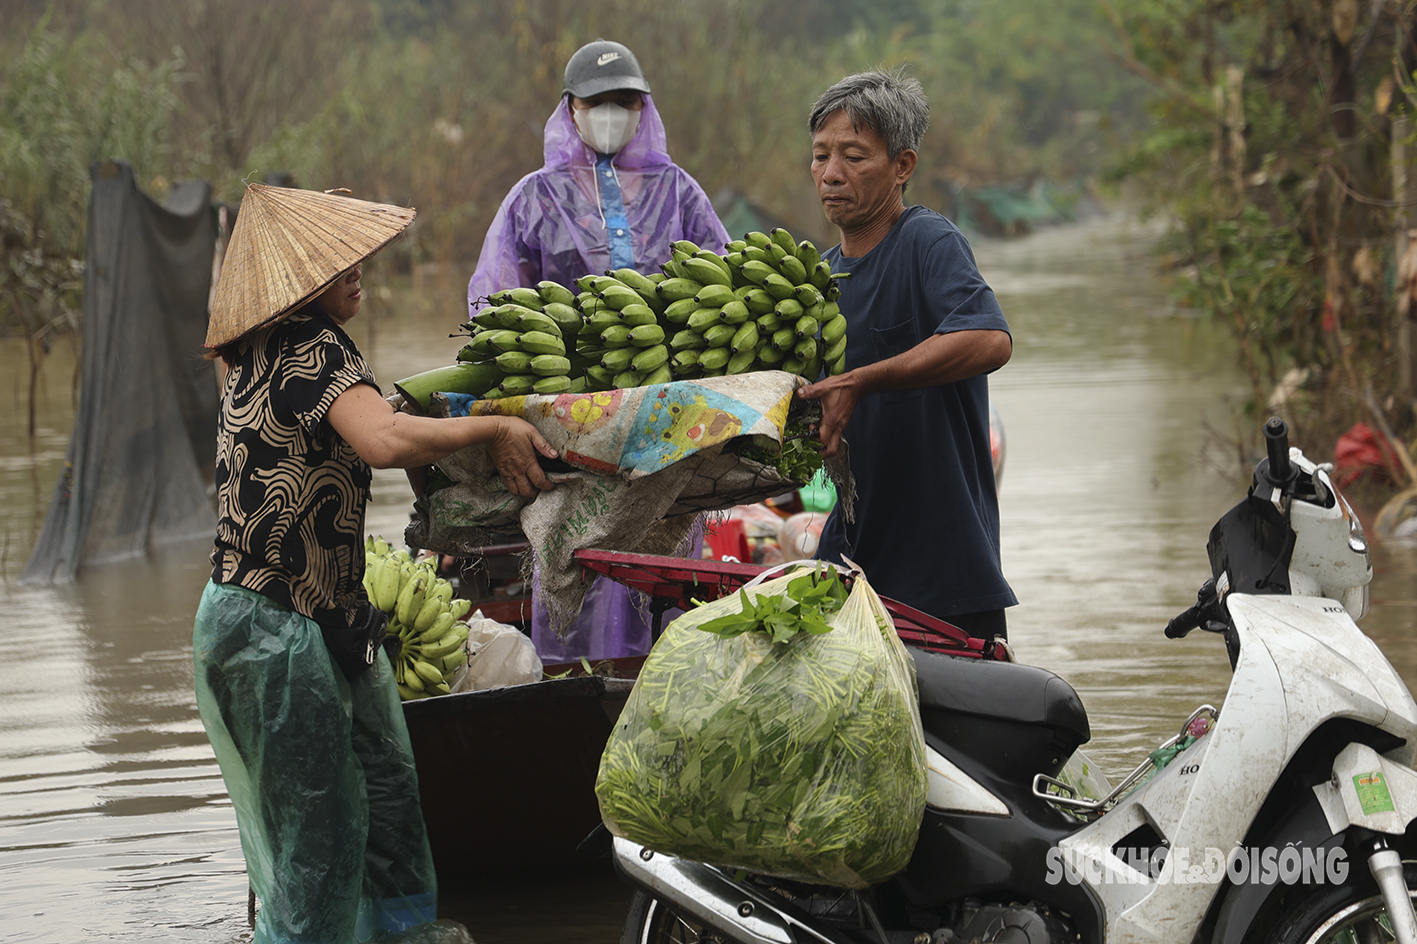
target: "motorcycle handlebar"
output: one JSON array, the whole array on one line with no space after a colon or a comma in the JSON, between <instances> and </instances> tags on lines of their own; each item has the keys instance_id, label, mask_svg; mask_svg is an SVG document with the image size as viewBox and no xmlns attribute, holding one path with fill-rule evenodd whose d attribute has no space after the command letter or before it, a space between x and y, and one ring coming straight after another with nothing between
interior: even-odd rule
<instances>
[{"instance_id":1,"label":"motorcycle handlebar","mask_svg":"<svg viewBox=\"0 0 1417 944\"><path fill-rule=\"evenodd\" d=\"M1184 638L1192 629L1199 627L1200 609L1199 605L1193 605L1169 621L1165 628L1164 633L1167 638L1174 639Z\"/></svg>"},{"instance_id":2,"label":"motorcycle handlebar","mask_svg":"<svg viewBox=\"0 0 1417 944\"><path fill-rule=\"evenodd\" d=\"M1286 482L1293 473L1288 453L1287 426L1282 419L1276 416L1269 419L1263 429L1269 463L1269 478L1276 483Z\"/></svg>"},{"instance_id":3,"label":"motorcycle handlebar","mask_svg":"<svg viewBox=\"0 0 1417 944\"><path fill-rule=\"evenodd\" d=\"M1169 621L1164 631L1166 637L1173 639L1183 638L1192 630L1199 627L1206 614L1207 608L1212 607L1218 602L1215 578L1209 578L1199 589L1196 602Z\"/></svg>"}]
</instances>

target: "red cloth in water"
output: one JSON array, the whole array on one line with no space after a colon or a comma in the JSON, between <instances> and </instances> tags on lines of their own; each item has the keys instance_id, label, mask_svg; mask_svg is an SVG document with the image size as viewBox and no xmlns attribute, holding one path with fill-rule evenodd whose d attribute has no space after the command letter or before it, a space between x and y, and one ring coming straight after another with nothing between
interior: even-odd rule
<instances>
[{"instance_id":1,"label":"red cloth in water","mask_svg":"<svg viewBox=\"0 0 1417 944\"><path fill-rule=\"evenodd\" d=\"M1339 488L1345 488L1367 471L1377 470L1393 481L1402 480L1401 466L1396 451L1396 446L1365 423L1360 422L1355 424L1338 439L1334 449L1335 483Z\"/></svg>"}]
</instances>

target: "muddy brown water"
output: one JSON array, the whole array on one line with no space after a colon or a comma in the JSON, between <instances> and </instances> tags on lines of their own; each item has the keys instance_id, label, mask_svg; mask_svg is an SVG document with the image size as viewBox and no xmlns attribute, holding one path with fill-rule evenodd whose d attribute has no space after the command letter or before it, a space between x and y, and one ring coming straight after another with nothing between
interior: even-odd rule
<instances>
[{"instance_id":1,"label":"muddy brown water","mask_svg":"<svg viewBox=\"0 0 1417 944\"><path fill-rule=\"evenodd\" d=\"M1021 660L1048 667L1071 681L1089 710L1094 736L1088 750L1114 778L1134 766L1199 703L1221 703L1230 674L1220 639L1202 633L1172 643L1160 635L1166 619L1190 603L1208 571L1203 543L1213 521L1243 494L1245 479L1225 442L1243 387L1223 331L1173 312L1143 255L1151 232L1115 217L1050 231L1015 242L976 245L981 268L998 292L1015 335L1015 355L990 383L1007 431L1007 459L1001 494L1003 559L1021 603L1009 613L1010 634ZM232 810L194 708L190 654L191 615L207 573L205 546L167 548L140 560L87 570L72 584L37 589L17 584L62 461L72 420L73 351L62 343L52 350L41 375L34 442L26 432L28 368L23 346L8 339L0 346L0 659L0 942L185 941L219 944L247 939L245 875ZM612 877L593 875L444 888L443 912L464 922L481 943L616 941L629 892ZM421 286L375 286L353 333L384 382L451 360L463 287L431 281ZM1417 679L1417 548L1378 544L1373 612L1363 623L1410 684ZM400 473L377 473L368 529L396 537L406 521L410 494ZM497 797L479 797L470 784L468 807L495 815Z\"/></svg>"}]
</instances>

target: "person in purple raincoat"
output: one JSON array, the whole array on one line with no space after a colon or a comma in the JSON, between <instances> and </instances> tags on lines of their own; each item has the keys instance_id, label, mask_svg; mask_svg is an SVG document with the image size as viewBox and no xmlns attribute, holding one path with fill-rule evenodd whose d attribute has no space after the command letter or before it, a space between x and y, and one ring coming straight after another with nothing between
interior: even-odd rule
<instances>
[{"instance_id":1,"label":"person in purple raincoat","mask_svg":"<svg viewBox=\"0 0 1417 944\"><path fill-rule=\"evenodd\" d=\"M504 199L490 226L467 293L470 315L486 305L491 292L551 280L570 287L576 277L625 267L651 274L670 258L670 244L682 238L719 253L730 238L701 186L669 157L664 126L635 55L623 44L599 39L580 48L567 62L563 96L544 126L544 166L521 179ZM644 654L651 644L649 615L624 586L599 577L588 593L582 613L560 636L552 631L543 605L534 606L533 639L544 663Z\"/></svg>"},{"instance_id":2,"label":"person in purple raincoat","mask_svg":"<svg viewBox=\"0 0 1417 944\"><path fill-rule=\"evenodd\" d=\"M701 186L669 157L664 126L634 54L622 44L598 40L579 49L566 64L565 91L545 126L543 167L522 178L507 195L490 226L468 293L470 312L484 307L487 294L548 279L568 286L579 276L628 266L648 275L669 259L671 242L683 238L720 253L729 238Z\"/></svg>"}]
</instances>

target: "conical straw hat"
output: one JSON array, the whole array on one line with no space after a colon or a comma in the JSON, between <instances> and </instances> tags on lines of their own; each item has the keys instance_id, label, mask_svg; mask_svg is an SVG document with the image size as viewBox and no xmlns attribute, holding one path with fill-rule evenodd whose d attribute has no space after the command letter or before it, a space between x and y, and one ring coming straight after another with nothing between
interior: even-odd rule
<instances>
[{"instance_id":1,"label":"conical straw hat","mask_svg":"<svg viewBox=\"0 0 1417 944\"><path fill-rule=\"evenodd\" d=\"M314 191L250 184L246 190L216 288L205 345L215 349L277 319L317 296L343 273L392 242L414 221L415 210Z\"/></svg>"}]
</instances>

